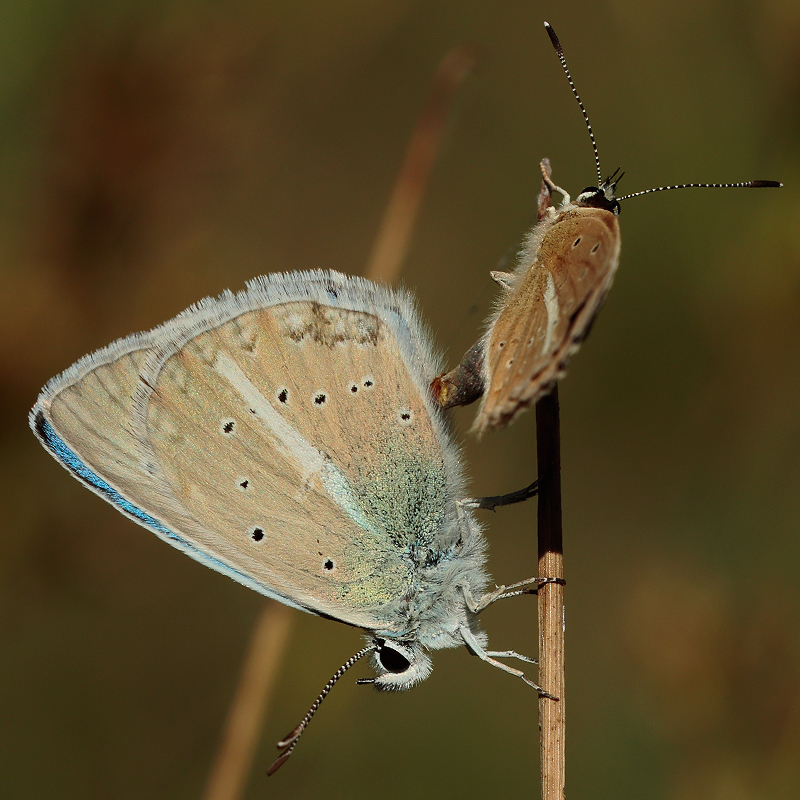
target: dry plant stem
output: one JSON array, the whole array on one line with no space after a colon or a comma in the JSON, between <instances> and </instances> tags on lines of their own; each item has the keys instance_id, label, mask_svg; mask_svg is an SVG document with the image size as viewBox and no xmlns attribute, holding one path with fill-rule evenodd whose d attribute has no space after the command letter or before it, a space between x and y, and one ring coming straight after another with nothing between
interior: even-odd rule
<instances>
[{"instance_id":1,"label":"dry plant stem","mask_svg":"<svg viewBox=\"0 0 800 800\"><path fill-rule=\"evenodd\" d=\"M398 278L413 230L413 226L441 140L455 92L473 64L473 56L464 48L456 48L444 58L436 74L431 91L416 126L406 154L406 160L397 179L365 276L371 280L392 283ZM254 629L236 695L230 708L221 746L211 773L204 800L240 800L246 786L272 686L283 654L292 620L292 610L274 601L267 601Z\"/></svg>"},{"instance_id":2,"label":"dry plant stem","mask_svg":"<svg viewBox=\"0 0 800 800\"><path fill-rule=\"evenodd\" d=\"M537 449L539 491L538 502L538 576L562 579L560 583L547 583L540 586L538 592L539 646L539 683L554 699L543 697L539 698L540 753L542 800L564 800L565 782L565 674L564 648L565 644L562 524L560 468L560 428L557 385L551 393L541 398L536 405Z\"/></svg>"},{"instance_id":3,"label":"dry plant stem","mask_svg":"<svg viewBox=\"0 0 800 800\"><path fill-rule=\"evenodd\" d=\"M235 696L230 708L223 733L222 742L206 789L205 800L237 800L242 796L250 771L266 709L270 699L291 625L291 609L275 601L268 600L264 605L254 628Z\"/></svg>"},{"instance_id":4,"label":"dry plant stem","mask_svg":"<svg viewBox=\"0 0 800 800\"><path fill-rule=\"evenodd\" d=\"M391 283L396 279L407 253L414 225L443 136L453 100L460 85L473 65L475 60L472 50L460 46L449 52L439 66L432 87L407 148L404 162L394 188L376 239L366 274L370 279Z\"/></svg>"}]
</instances>

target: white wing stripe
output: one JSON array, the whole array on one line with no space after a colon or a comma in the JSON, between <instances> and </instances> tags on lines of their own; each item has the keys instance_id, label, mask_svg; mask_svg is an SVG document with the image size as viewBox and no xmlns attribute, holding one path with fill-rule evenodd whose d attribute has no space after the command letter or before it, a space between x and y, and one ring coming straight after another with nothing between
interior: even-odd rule
<instances>
[{"instance_id":1,"label":"white wing stripe","mask_svg":"<svg viewBox=\"0 0 800 800\"><path fill-rule=\"evenodd\" d=\"M375 533L376 529L365 516L345 477L332 461L311 444L305 437L287 422L249 379L235 361L225 353L219 353L212 367L246 402L248 407L256 410L256 417L274 437L283 453L298 465L304 485L313 475L318 475L328 495L358 525L368 531Z\"/></svg>"},{"instance_id":2,"label":"white wing stripe","mask_svg":"<svg viewBox=\"0 0 800 800\"><path fill-rule=\"evenodd\" d=\"M559 308L554 281L552 274L548 270L547 277L547 282L544 294L544 301L548 319L545 340L542 349L542 355L548 355L553 342L555 330L559 320Z\"/></svg>"}]
</instances>

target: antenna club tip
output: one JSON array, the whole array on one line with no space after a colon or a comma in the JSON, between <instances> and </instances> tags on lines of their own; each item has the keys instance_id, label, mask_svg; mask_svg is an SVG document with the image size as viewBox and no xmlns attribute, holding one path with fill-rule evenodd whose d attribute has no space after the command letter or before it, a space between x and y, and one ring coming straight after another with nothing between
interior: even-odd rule
<instances>
[{"instance_id":1,"label":"antenna club tip","mask_svg":"<svg viewBox=\"0 0 800 800\"><path fill-rule=\"evenodd\" d=\"M553 46L557 52L561 53L561 46L558 38L554 29L549 23L545 21L544 26Z\"/></svg>"},{"instance_id":2,"label":"antenna club tip","mask_svg":"<svg viewBox=\"0 0 800 800\"><path fill-rule=\"evenodd\" d=\"M267 776L272 776L288 759L292 752L290 751L278 757L269 768L267 771Z\"/></svg>"}]
</instances>

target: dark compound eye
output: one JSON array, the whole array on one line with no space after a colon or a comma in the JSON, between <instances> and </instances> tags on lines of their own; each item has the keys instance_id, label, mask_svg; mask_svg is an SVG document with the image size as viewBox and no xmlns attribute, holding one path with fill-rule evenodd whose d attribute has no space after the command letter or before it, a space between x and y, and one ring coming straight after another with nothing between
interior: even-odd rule
<instances>
[{"instance_id":1,"label":"dark compound eye","mask_svg":"<svg viewBox=\"0 0 800 800\"><path fill-rule=\"evenodd\" d=\"M408 659L396 650L388 646L383 646L380 650L378 655L381 665L389 672L397 674L405 672L411 665Z\"/></svg>"}]
</instances>

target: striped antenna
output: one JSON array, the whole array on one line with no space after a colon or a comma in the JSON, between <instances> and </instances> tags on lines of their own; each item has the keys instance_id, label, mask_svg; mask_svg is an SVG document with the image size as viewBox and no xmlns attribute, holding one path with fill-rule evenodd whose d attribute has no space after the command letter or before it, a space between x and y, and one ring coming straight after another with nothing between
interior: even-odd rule
<instances>
[{"instance_id":1,"label":"striped antenna","mask_svg":"<svg viewBox=\"0 0 800 800\"><path fill-rule=\"evenodd\" d=\"M366 655L378 649L377 644L371 644L354 655L338 669L327 683L299 724L277 744L278 749L283 751L267 771L268 776L273 775L288 759L295 748L300 737L308 725L324 699L341 677L359 660Z\"/></svg>"},{"instance_id":2,"label":"striped antenna","mask_svg":"<svg viewBox=\"0 0 800 800\"><path fill-rule=\"evenodd\" d=\"M620 201L655 192L677 189L694 188L780 188L784 185L780 182L765 180L756 180L754 181L731 183L694 183L664 186L643 190L626 195L617 199Z\"/></svg>"},{"instance_id":3,"label":"striped antenna","mask_svg":"<svg viewBox=\"0 0 800 800\"><path fill-rule=\"evenodd\" d=\"M593 131L587 112L577 91L567 65L561 44L554 30L550 24L545 21L544 25L553 46L557 54L567 78L573 94L577 101L584 118L589 134L594 153L598 178L598 186L602 185L603 181L597 145Z\"/></svg>"},{"instance_id":4,"label":"striped antenna","mask_svg":"<svg viewBox=\"0 0 800 800\"><path fill-rule=\"evenodd\" d=\"M622 176L616 177L616 173L604 181L602 177L598 150L592 127L587 112L577 91L567 65L562 46L552 26L545 20L544 25L553 46L557 54L567 78L572 92L576 99L583 115L593 148L598 178L598 186L602 187L617 183ZM677 189L692 188L779 188L784 185L778 181L758 180L749 182L727 183L695 183L665 186L648 189L629 194L616 199L620 201L655 192Z\"/></svg>"}]
</instances>

